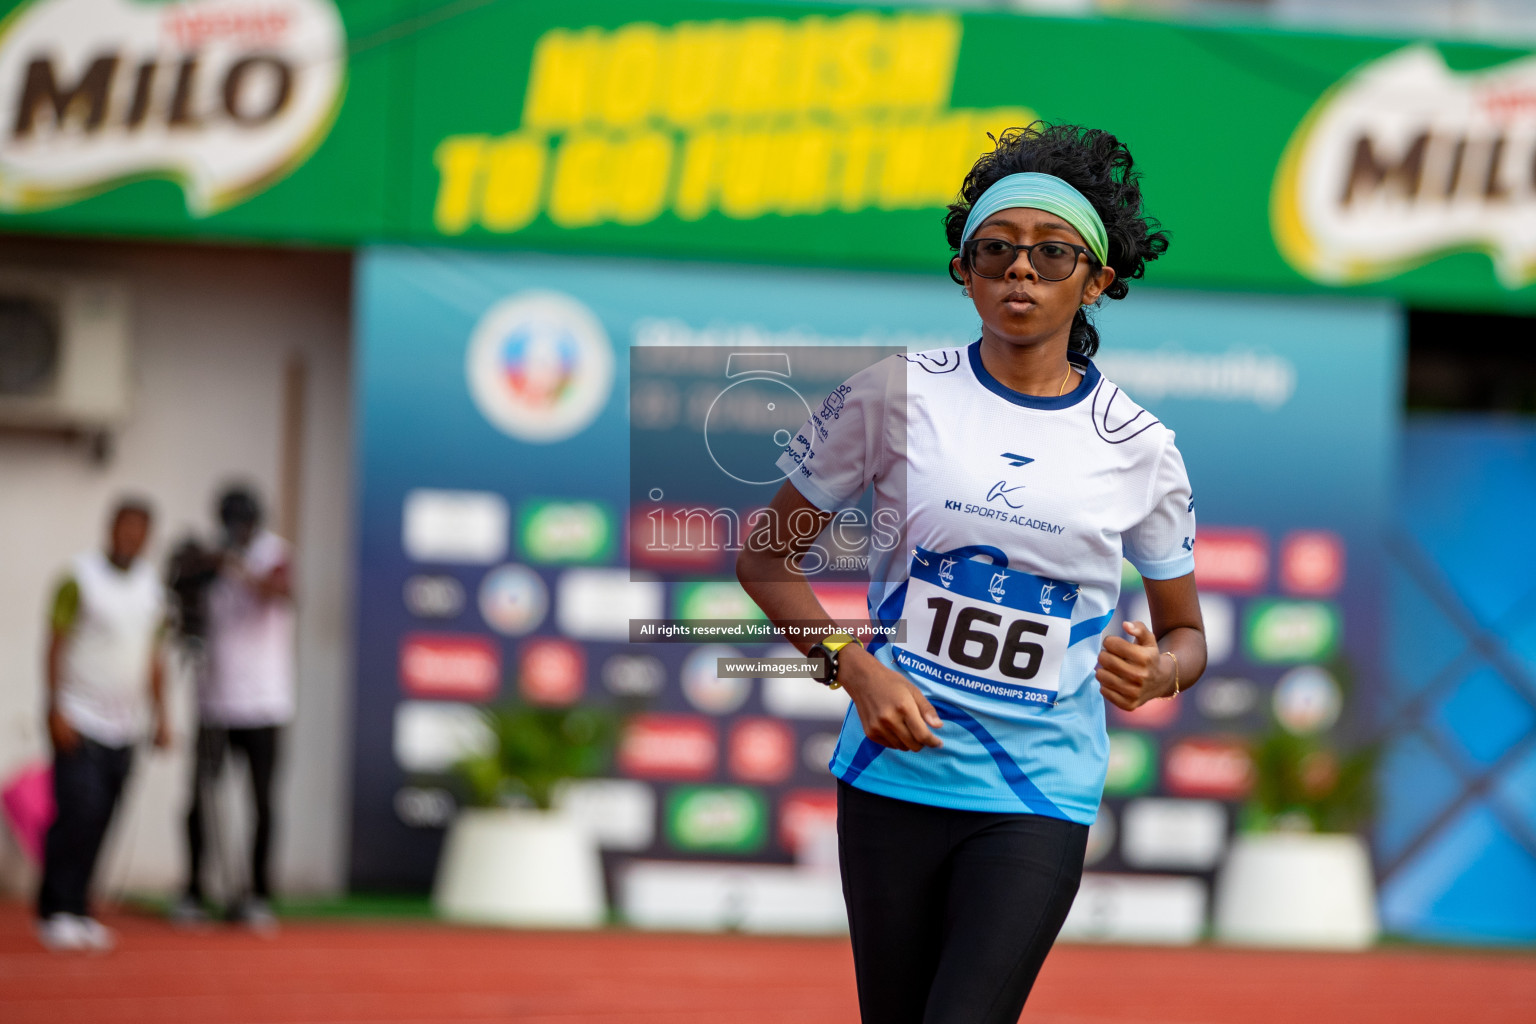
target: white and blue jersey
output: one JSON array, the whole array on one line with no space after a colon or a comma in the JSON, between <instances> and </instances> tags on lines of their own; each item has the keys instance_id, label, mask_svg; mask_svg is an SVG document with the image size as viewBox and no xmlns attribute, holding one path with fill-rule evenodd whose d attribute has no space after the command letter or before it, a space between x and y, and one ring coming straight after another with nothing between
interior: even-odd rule
<instances>
[{"instance_id":1,"label":"white and blue jersey","mask_svg":"<svg viewBox=\"0 0 1536 1024\"><path fill-rule=\"evenodd\" d=\"M869 602L872 618L886 624L907 621L902 643L871 643L870 650L918 686L945 722L942 748L906 752L883 747L866 738L854 708L850 705L830 767L836 776L861 789L904 800L961 809L1034 813L1091 825L1100 802L1108 757L1104 707L1094 674L1102 637L1119 599L1122 556L1149 579L1168 579L1192 573L1195 524L1191 488L1172 431L1134 403L1083 356L1069 356L1084 377L1073 391L1054 399L1023 395L999 383L983 366L977 344L886 359L850 378L789 444L777 463L808 501L827 512L853 505L873 485L875 515L888 508L906 524L902 547L873 554Z\"/></svg>"}]
</instances>

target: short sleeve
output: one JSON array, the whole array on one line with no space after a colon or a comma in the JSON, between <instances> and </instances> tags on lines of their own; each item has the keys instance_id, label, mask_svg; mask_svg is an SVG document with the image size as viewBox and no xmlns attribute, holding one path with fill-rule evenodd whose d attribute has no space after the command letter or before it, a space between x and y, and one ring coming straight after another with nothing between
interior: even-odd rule
<instances>
[{"instance_id":1,"label":"short sleeve","mask_svg":"<svg viewBox=\"0 0 1536 1024\"><path fill-rule=\"evenodd\" d=\"M1195 516L1192 490L1183 460L1169 431L1151 481L1149 511L1142 521L1123 534L1124 555L1145 578L1172 579L1194 571Z\"/></svg>"},{"instance_id":2,"label":"short sleeve","mask_svg":"<svg viewBox=\"0 0 1536 1024\"><path fill-rule=\"evenodd\" d=\"M53 630L58 633L66 633L73 628L77 620L81 601L79 586L72 576L61 581L55 593L50 614L50 623Z\"/></svg>"},{"instance_id":3,"label":"short sleeve","mask_svg":"<svg viewBox=\"0 0 1536 1024\"><path fill-rule=\"evenodd\" d=\"M811 406L811 416L786 446L775 464L803 496L820 510L830 512L856 503L870 483L879 476L886 458L893 395L900 395L905 379L905 363L895 355L858 372Z\"/></svg>"}]
</instances>

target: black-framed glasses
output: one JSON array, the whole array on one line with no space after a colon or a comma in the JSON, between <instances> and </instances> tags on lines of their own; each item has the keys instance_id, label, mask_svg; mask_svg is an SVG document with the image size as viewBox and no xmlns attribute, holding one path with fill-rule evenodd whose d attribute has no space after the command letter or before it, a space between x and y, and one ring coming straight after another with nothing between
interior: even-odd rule
<instances>
[{"instance_id":1,"label":"black-framed glasses","mask_svg":"<svg viewBox=\"0 0 1536 1024\"><path fill-rule=\"evenodd\" d=\"M980 238L968 241L964 249L972 271L983 278L996 279L1004 277L1017 258L1019 251L1025 252L1031 265L1041 280L1054 282L1069 279L1074 274L1079 255L1088 255L1092 261L1091 250L1084 246L1058 241L1046 241L1029 245L1017 245L998 238Z\"/></svg>"}]
</instances>

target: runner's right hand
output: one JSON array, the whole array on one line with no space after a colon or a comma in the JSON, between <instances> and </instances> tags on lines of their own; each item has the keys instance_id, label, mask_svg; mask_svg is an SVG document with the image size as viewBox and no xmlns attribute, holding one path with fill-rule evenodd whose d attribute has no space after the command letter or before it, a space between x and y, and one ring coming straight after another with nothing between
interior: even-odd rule
<instances>
[{"instance_id":1,"label":"runner's right hand","mask_svg":"<svg viewBox=\"0 0 1536 1024\"><path fill-rule=\"evenodd\" d=\"M866 737L888 748L910 751L940 747L944 744L932 731L942 728L942 721L932 705L917 687L899 673L880 662L861 647L850 644L841 654L839 660L839 681L853 701Z\"/></svg>"}]
</instances>

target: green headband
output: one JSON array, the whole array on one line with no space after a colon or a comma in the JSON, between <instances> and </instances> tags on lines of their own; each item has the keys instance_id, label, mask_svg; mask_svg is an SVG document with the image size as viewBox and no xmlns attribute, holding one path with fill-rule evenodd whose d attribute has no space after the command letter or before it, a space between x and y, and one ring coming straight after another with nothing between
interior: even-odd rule
<instances>
[{"instance_id":1,"label":"green headband","mask_svg":"<svg viewBox=\"0 0 1536 1024\"><path fill-rule=\"evenodd\" d=\"M970 208L961 241L962 247L983 222L1001 210L1015 208L1033 208L1056 214L1061 217L1084 238L1090 250L1102 265L1107 265L1107 234L1099 214L1082 194L1061 178L1044 173L1022 172L1006 176L993 183Z\"/></svg>"}]
</instances>

